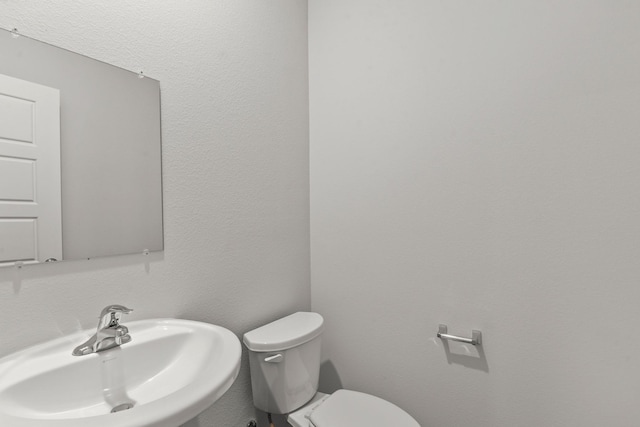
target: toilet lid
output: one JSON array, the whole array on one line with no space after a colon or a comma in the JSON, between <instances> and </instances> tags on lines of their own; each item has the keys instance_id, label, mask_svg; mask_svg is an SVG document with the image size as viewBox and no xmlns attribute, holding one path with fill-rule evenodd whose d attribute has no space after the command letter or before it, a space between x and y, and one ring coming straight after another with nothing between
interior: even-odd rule
<instances>
[{"instance_id":1,"label":"toilet lid","mask_svg":"<svg viewBox=\"0 0 640 427\"><path fill-rule=\"evenodd\" d=\"M380 398L360 392L345 390L338 390L331 395L308 416L313 426L318 427L419 427L421 426L408 414L397 406Z\"/></svg>"}]
</instances>

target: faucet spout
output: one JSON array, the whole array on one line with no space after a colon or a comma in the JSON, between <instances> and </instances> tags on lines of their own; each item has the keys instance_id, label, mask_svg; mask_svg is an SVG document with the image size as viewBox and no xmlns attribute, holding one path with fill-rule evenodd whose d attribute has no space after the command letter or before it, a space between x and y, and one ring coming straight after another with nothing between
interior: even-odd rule
<instances>
[{"instance_id":1,"label":"faucet spout","mask_svg":"<svg viewBox=\"0 0 640 427\"><path fill-rule=\"evenodd\" d=\"M96 333L84 343L76 347L72 353L75 357L103 351L128 343L132 339L126 326L120 324L120 318L122 314L127 314L134 310L121 305L111 305L104 308L100 315Z\"/></svg>"}]
</instances>

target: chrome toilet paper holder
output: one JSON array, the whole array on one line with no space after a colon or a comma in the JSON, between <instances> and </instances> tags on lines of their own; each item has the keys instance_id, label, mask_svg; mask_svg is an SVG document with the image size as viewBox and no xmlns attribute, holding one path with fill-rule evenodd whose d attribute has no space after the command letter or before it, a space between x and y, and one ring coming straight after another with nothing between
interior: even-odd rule
<instances>
[{"instance_id":1,"label":"chrome toilet paper holder","mask_svg":"<svg viewBox=\"0 0 640 427\"><path fill-rule=\"evenodd\" d=\"M462 337L454 335L448 334L448 326L440 323L438 332L437 337L443 340L447 340L460 342L476 346L482 344L482 335L481 331L477 330L472 330L472 337L470 338Z\"/></svg>"}]
</instances>

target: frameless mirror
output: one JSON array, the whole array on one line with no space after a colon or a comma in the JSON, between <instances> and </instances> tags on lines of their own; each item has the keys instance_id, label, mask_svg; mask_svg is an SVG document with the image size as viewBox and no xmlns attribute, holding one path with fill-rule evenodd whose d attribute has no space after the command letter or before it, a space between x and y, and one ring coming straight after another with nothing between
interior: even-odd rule
<instances>
[{"instance_id":1,"label":"frameless mirror","mask_svg":"<svg viewBox=\"0 0 640 427\"><path fill-rule=\"evenodd\" d=\"M13 265L17 262L31 263L49 260L66 260L158 251L163 248L161 159L160 98L159 82L132 72L5 30L0 30L0 265Z\"/></svg>"}]
</instances>

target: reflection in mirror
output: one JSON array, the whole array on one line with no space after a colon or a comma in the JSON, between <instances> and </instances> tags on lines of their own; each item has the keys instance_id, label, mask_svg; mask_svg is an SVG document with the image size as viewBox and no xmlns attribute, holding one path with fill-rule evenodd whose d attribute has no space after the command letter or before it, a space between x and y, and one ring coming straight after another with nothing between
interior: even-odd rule
<instances>
[{"instance_id":1,"label":"reflection in mirror","mask_svg":"<svg viewBox=\"0 0 640 427\"><path fill-rule=\"evenodd\" d=\"M160 89L157 81L63 49L0 29L0 265L12 265L17 262L42 262L48 259L66 260L163 250L160 109Z\"/></svg>"}]
</instances>

